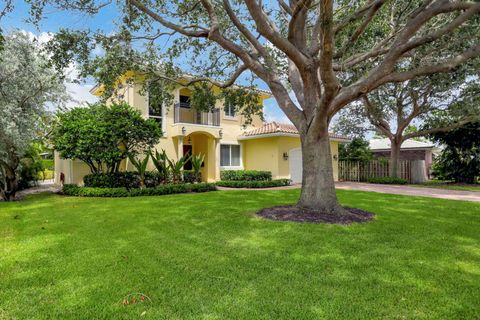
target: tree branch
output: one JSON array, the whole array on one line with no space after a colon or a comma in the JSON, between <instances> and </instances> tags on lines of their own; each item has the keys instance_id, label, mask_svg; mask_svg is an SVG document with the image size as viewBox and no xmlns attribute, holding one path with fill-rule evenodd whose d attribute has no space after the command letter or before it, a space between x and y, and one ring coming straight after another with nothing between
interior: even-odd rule
<instances>
[{"instance_id":1,"label":"tree branch","mask_svg":"<svg viewBox=\"0 0 480 320\"><path fill-rule=\"evenodd\" d=\"M129 4L130 3L149 16L153 19L159 22L166 27L184 35L192 37L201 38L207 38L210 30L206 29L191 31L187 30L184 26L179 25L165 19L150 9L142 3L136 0L128 0Z\"/></svg>"},{"instance_id":2,"label":"tree branch","mask_svg":"<svg viewBox=\"0 0 480 320\"><path fill-rule=\"evenodd\" d=\"M304 69L309 63L309 59L292 43L283 37L274 24L265 13L262 7L254 0L244 0L245 3L252 18L255 22L259 33L267 39L279 49L285 53L297 66L299 68Z\"/></svg>"},{"instance_id":3,"label":"tree branch","mask_svg":"<svg viewBox=\"0 0 480 320\"><path fill-rule=\"evenodd\" d=\"M471 117L464 119L457 122L451 125L445 127L428 129L415 132L404 135L405 140L418 137L425 136L429 134L443 132L447 132L452 130L463 126L466 124L473 122L478 121L478 117Z\"/></svg>"},{"instance_id":4,"label":"tree branch","mask_svg":"<svg viewBox=\"0 0 480 320\"><path fill-rule=\"evenodd\" d=\"M382 78L379 85L389 82L400 82L416 78L422 76L438 73L447 72L455 68L470 59L480 56L480 45L476 45L453 58L448 61L443 62L438 64L420 67L415 69L403 72L395 72Z\"/></svg>"}]
</instances>

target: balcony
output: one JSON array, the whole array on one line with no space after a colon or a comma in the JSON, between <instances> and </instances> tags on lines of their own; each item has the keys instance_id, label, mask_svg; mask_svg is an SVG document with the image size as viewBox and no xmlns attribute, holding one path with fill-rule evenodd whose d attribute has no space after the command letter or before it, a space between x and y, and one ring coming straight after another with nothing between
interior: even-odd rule
<instances>
[{"instance_id":1,"label":"balcony","mask_svg":"<svg viewBox=\"0 0 480 320\"><path fill-rule=\"evenodd\" d=\"M174 105L174 123L185 123L202 125L215 126L220 126L220 112L219 108L215 108L210 112L205 112L197 111L190 107L189 103L183 102Z\"/></svg>"}]
</instances>

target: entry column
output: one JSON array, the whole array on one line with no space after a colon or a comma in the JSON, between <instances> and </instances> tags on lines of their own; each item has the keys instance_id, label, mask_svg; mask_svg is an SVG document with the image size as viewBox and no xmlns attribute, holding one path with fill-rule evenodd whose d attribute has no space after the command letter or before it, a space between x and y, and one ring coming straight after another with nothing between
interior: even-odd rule
<instances>
[{"instance_id":1,"label":"entry column","mask_svg":"<svg viewBox=\"0 0 480 320\"><path fill-rule=\"evenodd\" d=\"M179 135L178 137L177 135L177 160L178 160L183 157L183 143L184 137L183 135Z\"/></svg>"},{"instance_id":2,"label":"entry column","mask_svg":"<svg viewBox=\"0 0 480 320\"><path fill-rule=\"evenodd\" d=\"M216 180L220 180L220 164L221 166L220 159L220 138L216 138L212 140L214 140L215 154L215 178Z\"/></svg>"}]
</instances>

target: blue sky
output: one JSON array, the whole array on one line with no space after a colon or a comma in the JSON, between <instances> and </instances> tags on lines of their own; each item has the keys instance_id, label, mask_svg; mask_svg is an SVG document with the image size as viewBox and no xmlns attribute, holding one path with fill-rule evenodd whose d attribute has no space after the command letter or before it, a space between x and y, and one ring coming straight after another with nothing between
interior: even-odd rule
<instances>
[{"instance_id":1,"label":"blue sky","mask_svg":"<svg viewBox=\"0 0 480 320\"><path fill-rule=\"evenodd\" d=\"M14 11L2 19L1 26L6 31L16 28L30 32L39 37L47 37L47 33L54 33L62 28L102 30L107 33L111 32L115 30L115 23L120 16L114 5L107 6L100 11L100 13L94 16L69 12L60 11L53 8L46 8L45 13L45 18L36 26L26 21L29 17L29 6L22 1L16 1ZM93 83L87 80L85 83L80 84L68 83L67 88L74 100L68 105L72 106L84 102L91 102L96 99L87 91L92 87ZM270 121L274 120L282 122L290 122L284 114L279 108L274 98L264 101L266 119ZM268 87L263 83L259 82L259 88L268 90Z\"/></svg>"}]
</instances>

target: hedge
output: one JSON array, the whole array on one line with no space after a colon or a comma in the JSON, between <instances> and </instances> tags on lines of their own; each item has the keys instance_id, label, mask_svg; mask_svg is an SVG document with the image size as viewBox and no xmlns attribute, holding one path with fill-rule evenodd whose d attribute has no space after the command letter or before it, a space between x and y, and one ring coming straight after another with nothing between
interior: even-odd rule
<instances>
[{"instance_id":1,"label":"hedge","mask_svg":"<svg viewBox=\"0 0 480 320\"><path fill-rule=\"evenodd\" d=\"M263 181L226 181L222 180L217 182L217 186L235 188L266 188L275 187L286 186L290 185L290 180L288 179L275 179L277 180Z\"/></svg>"},{"instance_id":2,"label":"hedge","mask_svg":"<svg viewBox=\"0 0 480 320\"><path fill-rule=\"evenodd\" d=\"M220 175L222 181L268 181L272 180L272 175L270 171L243 170L223 170Z\"/></svg>"},{"instance_id":3,"label":"hedge","mask_svg":"<svg viewBox=\"0 0 480 320\"><path fill-rule=\"evenodd\" d=\"M128 172L104 173L95 173L84 176L84 183L85 187L102 188L129 188L127 189L139 188L139 184L140 180L138 172L132 172L126 171ZM157 172L145 172L145 183L146 187L151 188L158 186L162 183L162 179Z\"/></svg>"},{"instance_id":4,"label":"hedge","mask_svg":"<svg viewBox=\"0 0 480 320\"><path fill-rule=\"evenodd\" d=\"M154 188L134 189L128 190L125 188L104 188L82 187L71 184L67 184L63 186L63 194L69 196L92 197L123 197L146 196L154 196L170 194L215 191L216 187L214 183L205 183L191 184L167 184L158 186Z\"/></svg>"},{"instance_id":5,"label":"hedge","mask_svg":"<svg viewBox=\"0 0 480 320\"><path fill-rule=\"evenodd\" d=\"M369 178L368 181L369 183L378 184L398 184L403 185L408 183L409 182L405 179L397 177L371 177L373 178Z\"/></svg>"}]
</instances>

